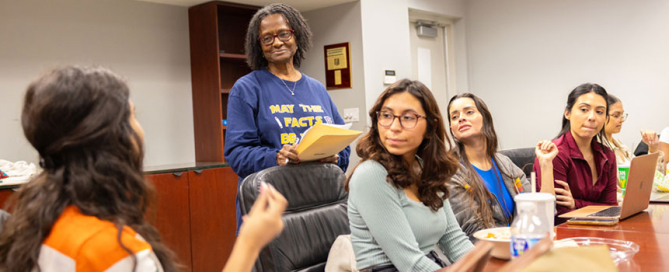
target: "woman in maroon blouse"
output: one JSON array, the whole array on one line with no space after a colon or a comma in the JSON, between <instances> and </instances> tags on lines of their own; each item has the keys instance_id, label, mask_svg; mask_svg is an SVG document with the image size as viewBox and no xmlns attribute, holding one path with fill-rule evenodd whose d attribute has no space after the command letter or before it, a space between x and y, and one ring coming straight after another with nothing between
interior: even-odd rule
<instances>
[{"instance_id":1,"label":"woman in maroon blouse","mask_svg":"<svg viewBox=\"0 0 669 272\"><path fill-rule=\"evenodd\" d=\"M563 115L562 128L557 138L553 142L557 145L559 153L553 161L553 168L555 183L556 202L558 214L562 214L572 210L591 205L617 205L616 196L616 161L614 153L600 143L603 138L604 126L608 118L607 91L597 84L586 83L577 87L569 94L566 107ZM540 171L539 164L535 159L534 170L537 174L537 190L540 190Z\"/></svg>"}]
</instances>

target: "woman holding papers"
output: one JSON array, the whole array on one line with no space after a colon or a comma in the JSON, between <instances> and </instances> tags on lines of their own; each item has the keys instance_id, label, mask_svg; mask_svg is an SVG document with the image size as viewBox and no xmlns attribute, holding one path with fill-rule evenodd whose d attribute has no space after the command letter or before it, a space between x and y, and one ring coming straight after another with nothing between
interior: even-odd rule
<instances>
[{"instance_id":1,"label":"woman holding papers","mask_svg":"<svg viewBox=\"0 0 669 272\"><path fill-rule=\"evenodd\" d=\"M569 94L566 107L563 113L562 128L558 136L553 142L557 145L559 152L557 156L553 161L553 172L556 184L555 189L558 215L572 210L590 205L617 205L616 196L617 173L615 153L601 143L604 139L604 126L608 118L608 95L605 89L597 84L585 83L577 87ZM534 167L538 179L541 178L539 166L536 159ZM537 182L537 187L541 186L542 182Z\"/></svg>"},{"instance_id":2,"label":"woman holding papers","mask_svg":"<svg viewBox=\"0 0 669 272\"><path fill-rule=\"evenodd\" d=\"M368 133L359 140L356 150L362 161L353 171L346 184L349 191L348 210L352 241L358 269L372 271L434 271L446 265L433 250L435 243L453 263L474 247L459 227L447 200L449 193L445 183L457 170L458 162L446 146L451 142L446 134L443 119L433 95L422 83L405 79L394 83L383 92L369 113L372 125Z\"/></svg>"},{"instance_id":3,"label":"woman holding papers","mask_svg":"<svg viewBox=\"0 0 669 272\"><path fill-rule=\"evenodd\" d=\"M483 100L469 92L452 97L449 103L448 108L450 130L456 142L455 150L462 165L447 184L449 189L450 195L449 199L455 215L463 231L473 239L473 234L478 230L495 227L509 226L513 220L515 212L514 195L525 192L531 192L530 181L521 169L514 164L508 157L498 152L498 141L491 114ZM539 141L534 150L544 174L542 192L553 193L552 161L558 153L557 147L551 141Z\"/></svg>"},{"instance_id":4,"label":"woman holding papers","mask_svg":"<svg viewBox=\"0 0 669 272\"><path fill-rule=\"evenodd\" d=\"M340 116L335 105L322 84L297 70L312 44L312 33L302 15L295 9L284 4L271 4L259 10L253 17L249 24L245 44L247 63L253 71L239 79L230 91L227 110L228 124L226 132L224 157L241 180L252 173L274 166L300 163L294 145L308 128L318 123L333 124L344 124L344 120ZM324 163L335 163L345 171L349 161L350 147L346 147L336 155L320 160ZM237 204L237 218L240 225L240 210Z\"/></svg>"}]
</instances>

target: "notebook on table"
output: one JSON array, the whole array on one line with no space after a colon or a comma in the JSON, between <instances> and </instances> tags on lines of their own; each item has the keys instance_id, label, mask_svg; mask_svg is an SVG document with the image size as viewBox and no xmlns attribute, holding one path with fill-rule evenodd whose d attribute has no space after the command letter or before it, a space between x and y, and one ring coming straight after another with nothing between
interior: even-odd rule
<instances>
[{"instance_id":1,"label":"notebook on table","mask_svg":"<svg viewBox=\"0 0 669 272\"><path fill-rule=\"evenodd\" d=\"M588 206L560 215L561 218L618 218L622 220L638 213L648 208L650 198L653 185L653 181L658 157L660 153L656 153L636 157L632 159L624 198L621 206Z\"/></svg>"}]
</instances>

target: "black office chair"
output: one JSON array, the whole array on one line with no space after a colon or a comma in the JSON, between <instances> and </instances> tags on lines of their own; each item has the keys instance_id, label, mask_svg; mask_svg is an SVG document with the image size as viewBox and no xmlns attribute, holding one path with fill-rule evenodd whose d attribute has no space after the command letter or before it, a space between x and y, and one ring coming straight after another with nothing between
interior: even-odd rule
<instances>
[{"instance_id":1,"label":"black office chair","mask_svg":"<svg viewBox=\"0 0 669 272\"><path fill-rule=\"evenodd\" d=\"M347 200L348 194L345 190L343 184L345 176L342 170L336 165L327 163L302 163L298 165L280 166L269 168L253 174L245 178L240 185L240 203L242 214L248 213L257 197L260 182L265 182L274 186L288 200L288 206L283 216L285 227L282 233L259 253L259 257L254 266L254 271L260 272L279 271L324 271L329 251L333 243L338 236L344 234L350 234L347 212Z\"/></svg>"},{"instance_id":2,"label":"black office chair","mask_svg":"<svg viewBox=\"0 0 669 272\"><path fill-rule=\"evenodd\" d=\"M535 152L535 148L517 148L519 149L514 149L500 150L499 152L509 157L515 165L522 169L528 178L530 177L533 170L533 166L536 156Z\"/></svg>"}]
</instances>

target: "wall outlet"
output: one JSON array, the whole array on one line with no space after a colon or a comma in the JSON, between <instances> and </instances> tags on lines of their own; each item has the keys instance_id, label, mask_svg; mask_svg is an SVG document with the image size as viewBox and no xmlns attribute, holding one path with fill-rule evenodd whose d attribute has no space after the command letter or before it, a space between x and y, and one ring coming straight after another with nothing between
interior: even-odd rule
<instances>
[{"instance_id":1,"label":"wall outlet","mask_svg":"<svg viewBox=\"0 0 669 272\"><path fill-rule=\"evenodd\" d=\"M358 122L359 120L359 108L348 108L344 109L344 116L342 117L346 123Z\"/></svg>"}]
</instances>

